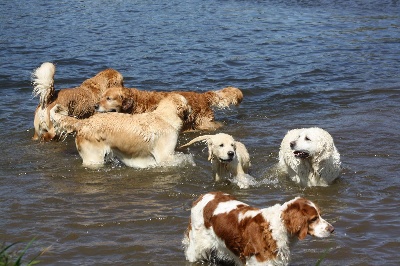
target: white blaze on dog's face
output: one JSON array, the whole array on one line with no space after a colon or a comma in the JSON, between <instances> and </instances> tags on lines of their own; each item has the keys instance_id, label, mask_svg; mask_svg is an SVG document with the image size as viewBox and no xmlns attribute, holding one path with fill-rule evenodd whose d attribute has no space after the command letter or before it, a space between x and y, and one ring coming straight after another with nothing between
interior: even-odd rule
<instances>
[{"instance_id":1,"label":"white blaze on dog's face","mask_svg":"<svg viewBox=\"0 0 400 266\"><path fill-rule=\"evenodd\" d=\"M236 155L236 146L235 141L232 136L226 134L220 133L215 135L209 140L208 141L208 147L210 155L209 160L213 157L217 158L219 161L224 162L229 162L233 160Z\"/></svg>"},{"instance_id":2,"label":"white blaze on dog's face","mask_svg":"<svg viewBox=\"0 0 400 266\"><path fill-rule=\"evenodd\" d=\"M309 234L313 236L322 238L330 236L333 232L334 231L334 227L320 216L319 208L317 208L313 202L309 202L308 204L317 211L315 215L311 217L309 224L309 229L308 234Z\"/></svg>"},{"instance_id":3,"label":"white blaze on dog's face","mask_svg":"<svg viewBox=\"0 0 400 266\"><path fill-rule=\"evenodd\" d=\"M319 208L312 202L304 198L295 198L294 200L290 201L286 208L282 214L282 218L285 222L287 230L293 235L296 235L300 240L305 239L307 235L323 238L323 237L327 237L334 232L334 227L329 223L321 217Z\"/></svg>"},{"instance_id":4,"label":"white blaze on dog's face","mask_svg":"<svg viewBox=\"0 0 400 266\"><path fill-rule=\"evenodd\" d=\"M295 139L290 142L290 148L293 150L295 157L300 158L306 158L311 157L318 153L320 148L318 143L321 141L321 137L319 136L318 132L314 132L316 131L312 129L306 129L301 131L300 131L298 136Z\"/></svg>"}]
</instances>

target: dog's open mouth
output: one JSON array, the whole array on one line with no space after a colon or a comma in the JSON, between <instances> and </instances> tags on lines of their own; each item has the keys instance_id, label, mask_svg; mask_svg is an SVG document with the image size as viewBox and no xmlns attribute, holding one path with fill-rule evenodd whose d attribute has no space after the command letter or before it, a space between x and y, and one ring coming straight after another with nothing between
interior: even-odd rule
<instances>
[{"instance_id":1,"label":"dog's open mouth","mask_svg":"<svg viewBox=\"0 0 400 266\"><path fill-rule=\"evenodd\" d=\"M307 158L311 155L310 154L304 151L295 151L293 152L295 157L298 158Z\"/></svg>"},{"instance_id":2,"label":"dog's open mouth","mask_svg":"<svg viewBox=\"0 0 400 266\"><path fill-rule=\"evenodd\" d=\"M234 159L232 158L224 159L220 158L219 157L220 162L227 163L232 161Z\"/></svg>"},{"instance_id":3,"label":"dog's open mouth","mask_svg":"<svg viewBox=\"0 0 400 266\"><path fill-rule=\"evenodd\" d=\"M117 110L115 109L109 109L111 110L106 110L98 111L97 109L97 112L102 113L108 113L113 112L117 112Z\"/></svg>"}]
</instances>

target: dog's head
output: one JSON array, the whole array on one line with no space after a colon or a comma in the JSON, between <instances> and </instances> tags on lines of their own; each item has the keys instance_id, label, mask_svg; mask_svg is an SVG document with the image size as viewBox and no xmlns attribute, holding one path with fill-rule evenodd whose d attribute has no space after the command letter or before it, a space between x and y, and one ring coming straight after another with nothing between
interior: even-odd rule
<instances>
[{"instance_id":1,"label":"dog's head","mask_svg":"<svg viewBox=\"0 0 400 266\"><path fill-rule=\"evenodd\" d=\"M81 84L81 87L85 87L97 91L101 92L109 88L114 87L123 87L123 76L117 71L111 68L110 68L99 72L98 74L93 77L86 80Z\"/></svg>"},{"instance_id":2,"label":"dog's head","mask_svg":"<svg viewBox=\"0 0 400 266\"><path fill-rule=\"evenodd\" d=\"M179 147L182 148L190 145L196 142L203 142L207 143L208 147L208 160L216 159L222 162L228 163L229 162L236 158L236 142L233 137L227 134L223 133L219 133L214 135L205 135L199 136L193 139L189 142Z\"/></svg>"},{"instance_id":3,"label":"dog's head","mask_svg":"<svg viewBox=\"0 0 400 266\"><path fill-rule=\"evenodd\" d=\"M97 112L119 112L128 113L133 108L134 102L132 98L133 97L129 97L129 89L121 86L116 87L112 87L104 91L98 103L95 107Z\"/></svg>"},{"instance_id":4,"label":"dog's head","mask_svg":"<svg viewBox=\"0 0 400 266\"><path fill-rule=\"evenodd\" d=\"M293 151L294 156L297 158L302 159L314 157L318 157L319 156L326 151L332 150L333 146L333 142L332 138L329 133L324 130L320 128L307 128L298 130L298 134L290 141L290 147Z\"/></svg>"},{"instance_id":5,"label":"dog's head","mask_svg":"<svg viewBox=\"0 0 400 266\"><path fill-rule=\"evenodd\" d=\"M157 107L158 110L162 110L160 111L165 113L166 116L168 112L172 110L176 110L176 113L180 119L184 121L188 119L188 117L192 111L192 109L187 100L185 97L179 94L175 93L170 93L172 94L169 94L164 98L160 101Z\"/></svg>"},{"instance_id":6,"label":"dog's head","mask_svg":"<svg viewBox=\"0 0 400 266\"><path fill-rule=\"evenodd\" d=\"M218 133L220 134L213 135L207 140L208 146L209 155L208 159L210 160L214 158L215 159L219 160L221 162L230 162L235 158L236 154L236 143L232 136L222 133Z\"/></svg>"},{"instance_id":7,"label":"dog's head","mask_svg":"<svg viewBox=\"0 0 400 266\"><path fill-rule=\"evenodd\" d=\"M286 209L282 213L282 218L288 231L291 235L296 236L301 240L305 238L308 235L314 236L319 238L328 237L334 231L334 227L329 223L321 217L319 208L312 202L304 198L300 198L298 197L286 203Z\"/></svg>"}]
</instances>

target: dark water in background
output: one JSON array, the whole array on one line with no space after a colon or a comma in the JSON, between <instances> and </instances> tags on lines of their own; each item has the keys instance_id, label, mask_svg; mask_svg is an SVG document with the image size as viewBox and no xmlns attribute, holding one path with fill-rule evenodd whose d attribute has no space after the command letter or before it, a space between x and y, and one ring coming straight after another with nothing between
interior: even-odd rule
<instances>
[{"instance_id":1,"label":"dark water in background","mask_svg":"<svg viewBox=\"0 0 400 266\"><path fill-rule=\"evenodd\" d=\"M399 136L400 74L400 1L128 1L34 1L4 1L0 3L0 58L1 62L0 77L0 148L3 152L0 161L0 242L28 241L36 237L31 253L50 246L50 250L40 257L42 265L187 265L180 243L187 224L191 202L202 193L219 190L235 194L239 199L263 208L299 195L310 198L321 206L325 218L336 227L336 235L326 239L316 239L309 237L292 248L292 265L314 265L327 249L328 253L322 265L397 265L400 260L399 192L400 154ZM87 78L108 67L112 67L124 74L126 86L150 90L186 90L203 91L232 85L243 89L244 100L240 107L217 112L217 119L227 124L221 131L232 135L247 146L252 158L252 174L260 181L259 185L246 190L227 184L213 184L205 150L199 146L192 149L196 166L181 165L174 168L137 170L114 164L96 171L83 168L72 138L60 143L38 143L30 140L33 133L33 112L39 100L31 96L30 72L44 61L54 62L57 66L55 80L57 89L77 86ZM330 131L341 154L344 168L340 180L328 188L302 188L285 179L279 178L267 172L276 162L281 139L290 128L318 126ZM202 133L191 133L180 136L180 144Z\"/></svg>"}]
</instances>

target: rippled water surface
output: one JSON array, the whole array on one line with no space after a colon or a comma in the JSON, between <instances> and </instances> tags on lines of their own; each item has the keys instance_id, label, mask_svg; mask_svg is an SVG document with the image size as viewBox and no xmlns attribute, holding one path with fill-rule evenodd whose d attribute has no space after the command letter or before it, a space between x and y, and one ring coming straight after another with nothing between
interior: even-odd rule
<instances>
[{"instance_id":1,"label":"rippled water surface","mask_svg":"<svg viewBox=\"0 0 400 266\"><path fill-rule=\"evenodd\" d=\"M234 194L237 198L257 207L266 207L301 195L319 203L325 218L336 227L336 235L323 239L307 238L292 248L292 265L314 265L327 252L321 265L397 265L400 260L399 192L400 156L399 132L400 128L400 3L396 1L207 1L3 1L0 5L0 58L1 62L0 81L0 147L2 151L0 162L0 242L10 243L37 238L28 252L34 254L44 248L50 248L40 259L42 265L187 265L180 242L187 225L191 202L202 193L218 190ZM238 108L216 111L217 119L226 125L219 131L232 135L246 145L251 155L252 165L251 173L259 183L245 190L228 183L213 183L205 147L197 146L190 149L196 165L180 164L175 167L135 170L113 162L98 171L83 168L72 137L63 142L39 143L31 140L33 133L33 113L39 100L32 97L31 72L44 61L54 62L57 67L55 81L57 89L74 87L109 66L122 72L127 86L147 90L182 90L203 91L223 88L229 85L241 88L245 99ZM290 128L318 126L330 132L341 155L343 168L340 179L329 187L302 188L268 171L276 162L281 139ZM196 132L181 134L179 144L204 133Z\"/></svg>"}]
</instances>

